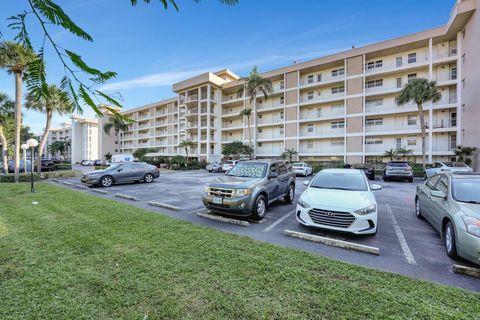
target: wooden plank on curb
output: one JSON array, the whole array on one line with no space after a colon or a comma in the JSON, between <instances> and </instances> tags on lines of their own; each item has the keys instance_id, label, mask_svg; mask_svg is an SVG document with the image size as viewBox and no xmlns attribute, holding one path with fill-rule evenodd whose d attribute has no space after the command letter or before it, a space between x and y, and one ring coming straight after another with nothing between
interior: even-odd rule
<instances>
[{"instance_id":1,"label":"wooden plank on curb","mask_svg":"<svg viewBox=\"0 0 480 320\"><path fill-rule=\"evenodd\" d=\"M180 211L183 210L179 207L163 203L155 201L149 201L146 203L152 206L160 207L176 211Z\"/></svg>"},{"instance_id":2,"label":"wooden plank on curb","mask_svg":"<svg viewBox=\"0 0 480 320\"><path fill-rule=\"evenodd\" d=\"M198 216L212 220L227 223L238 225L246 227L246 226L250 226L250 223L247 221L234 219L216 215L208 213L202 212L197 213L197 217Z\"/></svg>"},{"instance_id":3,"label":"wooden plank on curb","mask_svg":"<svg viewBox=\"0 0 480 320\"><path fill-rule=\"evenodd\" d=\"M332 246L343 248L345 249L358 251L372 254L376 255L380 255L379 248L368 246L336 239L308 234L289 230L284 230L285 235L304 240L306 240Z\"/></svg>"},{"instance_id":4,"label":"wooden plank on curb","mask_svg":"<svg viewBox=\"0 0 480 320\"><path fill-rule=\"evenodd\" d=\"M91 190L90 188L91 191L104 194L108 194L108 191L99 189L92 188Z\"/></svg>"},{"instance_id":5,"label":"wooden plank on curb","mask_svg":"<svg viewBox=\"0 0 480 320\"><path fill-rule=\"evenodd\" d=\"M477 278L480 278L480 269L459 265L454 264L454 265L451 266L452 271L455 273L469 276Z\"/></svg>"},{"instance_id":6,"label":"wooden plank on curb","mask_svg":"<svg viewBox=\"0 0 480 320\"><path fill-rule=\"evenodd\" d=\"M115 197L117 197L125 199L134 201L138 201L138 198L137 197L124 194L117 193L116 195L115 193Z\"/></svg>"}]
</instances>

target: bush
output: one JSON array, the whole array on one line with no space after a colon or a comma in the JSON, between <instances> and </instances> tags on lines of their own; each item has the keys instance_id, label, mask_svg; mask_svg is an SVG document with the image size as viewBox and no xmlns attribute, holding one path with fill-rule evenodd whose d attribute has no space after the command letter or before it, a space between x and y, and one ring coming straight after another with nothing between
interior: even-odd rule
<instances>
[{"instance_id":1,"label":"bush","mask_svg":"<svg viewBox=\"0 0 480 320\"><path fill-rule=\"evenodd\" d=\"M311 167L312 165L313 173L315 173L323 169L330 168L343 168L344 164L344 162L342 161L304 161L309 164L310 164Z\"/></svg>"},{"instance_id":2,"label":"bush","mask_svg":"<svg viewBox=\"0 0 480 320\"><path fill-rule=\"evenodd\" d=\"M0 175L0 183L14 183L14 175L12 174L8 175ZM31 181L31 177L30 173L26 174L20 174L19 177L19 182L29 182ZM34 173L34 181L38 181L40 180L40 176L38 173Z\"/></svg>"},{"instance_id":3,"label":"bush","mask_svg":"<svg viewBox=\"0 0 480 320\"><path fill-rule=\"evenodd\" d=\"M72 170L72 165L68 163L63 163L59 164L55 164L55 170Z\"/></svg>"},{"instance_id":4,"label":"bush","mask_svg":"<svg viewBox=\"0 0 480 320\"><path fill-rule=\"evenodd\" d=\"M65 171L49 172L42 173L42 178L46 179L61 178L67 178L74 177L80 174L80 172L76 170L63 170Z\"/></svg>"}]
</instances>

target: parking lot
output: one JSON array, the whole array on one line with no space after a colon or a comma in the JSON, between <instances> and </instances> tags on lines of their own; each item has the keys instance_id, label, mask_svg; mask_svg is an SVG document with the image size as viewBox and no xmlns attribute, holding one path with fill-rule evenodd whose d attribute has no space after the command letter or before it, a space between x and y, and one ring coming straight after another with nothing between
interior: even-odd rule
<instances>
[{"instance_id":1,"label":"parking lot","mask_svg":"<svg viewBox=\"0 0 480 320\"><path fill-rule=\"evenodd\" d=\"M199 215L207 212L200 200L204 184L224 174L199 171L162 173L160 178L149 184L142 183L119 185L101 189L80 187L79 178L56 181L61 185L81 191L127 203L159 213L230 232L281 245L297 248L333 258L373 268L389 271L480 292L480 280L456 274L449 270L452 264L474 266L466 261L455 261L448 258L442 241L434 229L426 221L417 219L414 212L414 203L415 187L421 180L412 183L400 182L384 182L378 178L376 182L384 187L376 193L379 208L378 225L378 233L374 236L354 236L301 227L295 219L295 205L287 205L281 200L271 205L265 219L259 223L250 222L239 225L208 219ZM380 251L380 256L336 247L290 237L284 234L285 229L347 241L368 246L377 247ZM297 178L296 198L306 189L302 182L306 178ZM172 206L171 208L149 206L149 200ZM133 197L138 200L134 201L117 197L117 193ZM99 190L107 194L95 192Z\"/></svg>"}]
</instances>

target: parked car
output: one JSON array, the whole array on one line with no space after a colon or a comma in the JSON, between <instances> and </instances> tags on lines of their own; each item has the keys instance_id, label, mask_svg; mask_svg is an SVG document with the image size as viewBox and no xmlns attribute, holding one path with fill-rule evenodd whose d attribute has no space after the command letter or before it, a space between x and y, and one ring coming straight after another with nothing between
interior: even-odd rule
<instances>
[{"instance_id":1,"label":"parked car","mask_svg":"<svg viewBox=\"0 0 480 320\"><path fill-rule=\"evenodd\" d=\"M8 160L8 171L11 173L15 172L14 171L14 160ZM20 173L24 173L25 171L25 162L24 160L20 160L19 163L19 171ZM26 168L27 172L31 172L31 164L30 160L27 160L26 163Z\"/></svg>"},{"instance_id":2,"label":"parked car","mask_svg":"<svg viewBox=\"0 0 480 320\"><path fill-rule=\"evenodd\" d=\"M56 158L57 157L53 157L50 159L54 164L58 164L61 163L60 159Z\"/></svg>"},{"instance_id":3,"label":"parked car","mask_svg":"<svg viewBox=\"0 0 480 320\"><path fill-rule=\"evenodd\" d=\"M426 179L438 173L445 172L445 171L460 172L473 172L473 169L464 163L458 162L435 162L432 168L427 169L424 173L424 175L425 179Z\"/></svg>"},{"instance_id":4,"label":"parked car","mask_svg":"<svg viewBox=\"0 0 480 320\"><path fill-rule=\"evenodd\" d=\"M395 179L402 180L408 180L409 182L413 182L413 168L409 165L408 161L389 161L386 166L383 173L383 177L384 181Z\"/></svg>"},{"instance_id":5,"label":"parked car","mask_svg":"<svg viewBox=\"0 0 480 320\"><path fill-rule=\"evenodd\" d=\"M92 166L94 165L94 161L90 160L82 160L80 164L83 166Z\"/></svg>"},{"instance_id":6,"label":"parked car","mask_svg":"<svg viewBox=\"0 0 480 320\"><path fill-rule=\"evenodd\" d=\"M375 180L375 167L371 164L366 163L362 164L353 164L353 169L358 169L363 171L370 181L371 180Z\"/></svg>"},{"instance_id":7,"label":"parked car","mask_svg":"<svg viewBox=\"0 0 480 320\"><path fill-rule=\"evenodd\" d=\"M214 162L212 163L211 163L206 166L206 170L209 172L221 172L222 170L222 163L218 162Z\"/></svg>"},{"instance_id":8,"label":"parked car","mask_svg":"<svg viewBox=\"0 0 480 320\"><path fill-rule=\"evenodd\" d=\"M461 257L475 263L480 265L480 174L476 173L467 173L445 172L429 177L425 182L417 187L415 201L416 215L418 218L425 219L438 231L445 244L447 255L454 259Z\"/></svg>"},{"instance_id":9,"label":"parked car","mask_svg":"<svg viewBox=\"0 0 480 320\"><path fill-rule=\"evenodd\" d=\"M377 203L373 191L383 188L376 184L370 184L366 176L361 170L353 169L325 169L318 172L311 181L303 181L307 188L300 197L297 203L296 214L296 218L299 223L305 226L325 229L356 234L376 234L377 230Z\"/></svg>"},{"instance_id":10,"label":"parked car","mask_svg":"<svg viewBox=\"0 0 480 320\"><path fill-rule=\"evenodd\" d=\"M279 199L283 198L285 202L289 204L293 202L295 193L295 173L288 169L284 161L278 160L253 160L239 162L225 176L205 185L202 200L205 206L211 211L229 215L244 217L249 217L255 220L260 220L264 218L269 204Z\"/></svg>"},{"instance_id":11,"label":"parked car","mask_svg":"<svg viewBox=\"0 0 480 320\"><path fill-rule=\"evenodd\" d=\"M228 160L224 162L222 166L222 171L225 172L226 172L232 169L239 161L235 160Z\"/></svg>"},{"instance_id":12,"label":"parked car","mask_svg":"<svg viewBox=\"0 0 480 320\"><path fill-rule=\"evenodd\" d=\"M130 182L143 181L146 183L150 183L160 176L159 170L154 166L146 163L134 162L136 163L131 162L127 163L122 163L114 164L103 170L95 170L82 175L81 182L90 185L99 185L105 187L109 187L114 184Z\"/></svg>"},{"instance_id":13,"label":"parked car","mask_svg":"<svg viewBox=\"0 0 480 320\"><path fill-rule=\"evenodd\" d=\"M48 159L42 159L41 162L41 171L53 171L55 170L55 166L54 162ZM37 170L37 165L35 162L35 170Z\"/></svg>"},{"instance_id":14,"label":"parked car","mask_svg":"<svg viewBox=\"0 0 480 320\"><path fill-rule=\"evenodd\" d=\"M98 159L96 160L94 160L93 163L94 166L103 166L105 165L105 161Z\"/></svg>"},{"instance_id":15,"label":"parked car","mask_svg":"<svg viewBox=\"0 0 480 320\"><path fill-rule=\"evenodd\" d=\"M293 163L291 166L296 175L301 175L305 177L309 176L309 175L313 174L313 170L311 166L307 163L301 162L296 162L298 163Z\"/></svg>"}]
</instances>

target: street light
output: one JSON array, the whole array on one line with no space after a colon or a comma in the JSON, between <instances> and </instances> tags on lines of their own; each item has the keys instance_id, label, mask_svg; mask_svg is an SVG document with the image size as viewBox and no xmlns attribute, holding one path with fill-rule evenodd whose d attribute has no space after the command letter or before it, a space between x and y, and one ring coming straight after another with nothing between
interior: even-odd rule
<instances>
[{"instance_id":1,"label":"street light","mask_svg":"<svg viewBox=\"0 0 480 320\"><path fill-rule=\"evenodd\" d=\"M30 148L31 152L31 192L33 193L35 192L34 183L34 148L38 146L38 142L36 139L32 138L30 139L28 139L26 145Z\"/></svg>"},{"instance_id":2,"label":"street light","mask_svg":"<svg viewBox=\"0 0 480 320\"><path fill-rule=\"evenodd\" d=\"M22 144L21 147L22 151L23 149L24 157L24 172L26 175L27 171L27 149L29 148L27 144Z\"/></svg>"}]
</instances>

